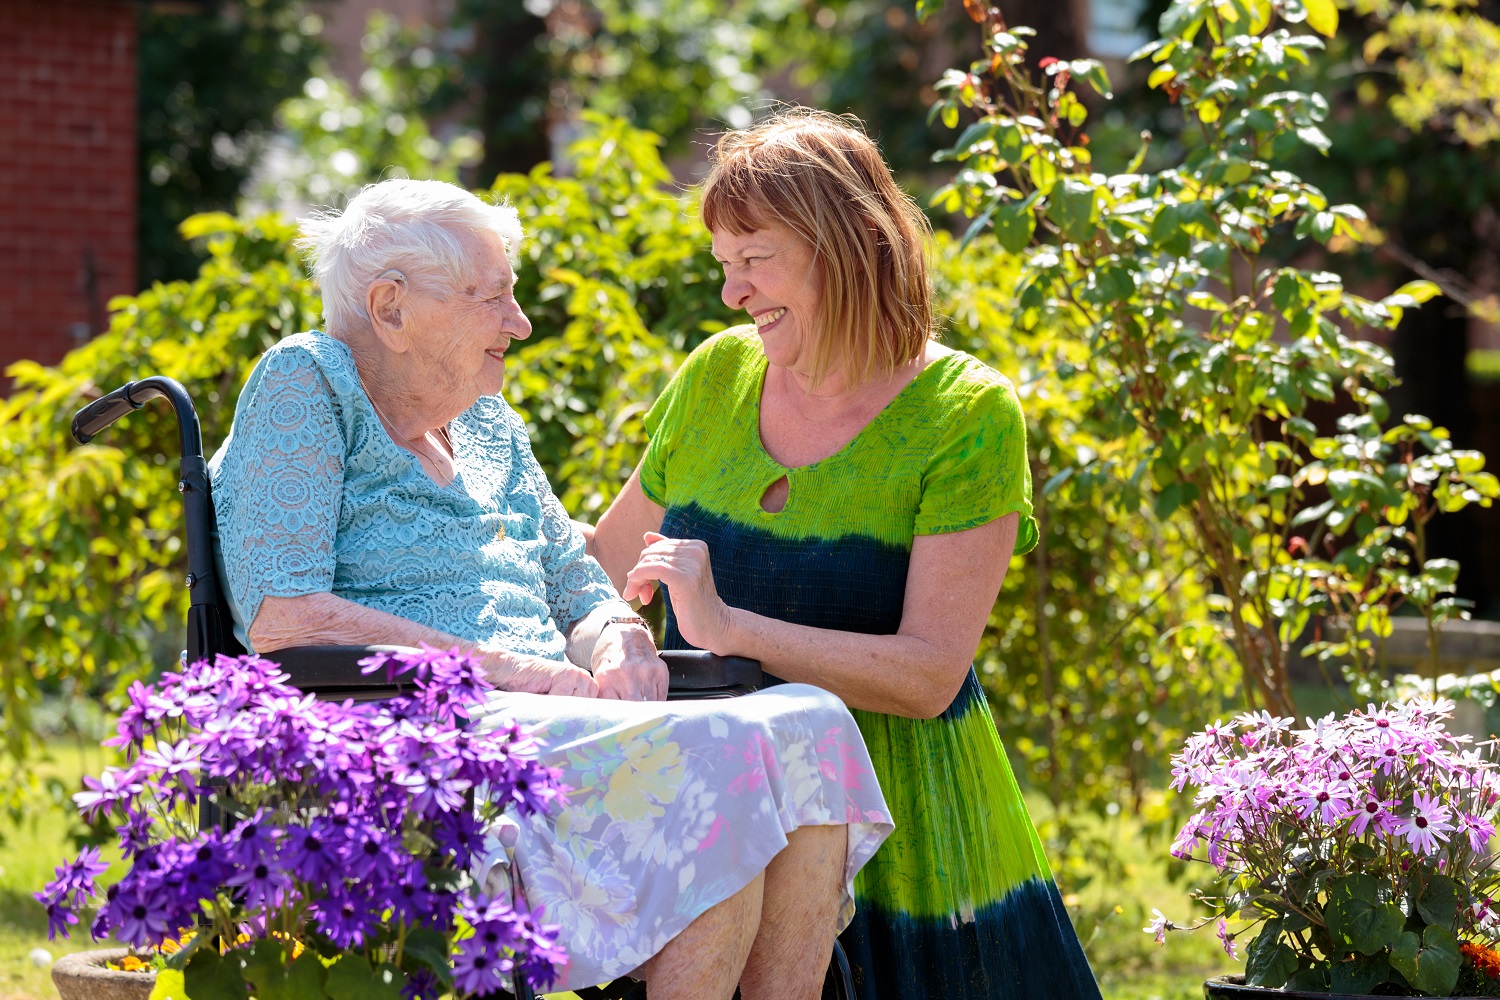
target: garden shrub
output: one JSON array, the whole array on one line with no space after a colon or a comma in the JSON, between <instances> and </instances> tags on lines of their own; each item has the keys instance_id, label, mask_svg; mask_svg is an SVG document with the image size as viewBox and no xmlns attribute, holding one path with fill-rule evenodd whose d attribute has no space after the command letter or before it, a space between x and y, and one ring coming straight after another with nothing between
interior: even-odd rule
<instances>
[{"instance_id":1,"label":"garden shrub","mask_svg":"<svg viewBox=\"0 0 1500 1000\"><path fill-rule=\"evenodd\" d=\"M294 228L286 220L212 215L191 219L184 235L204 241L210 256L195 281L160 285L115 302L111 330L51 368L25 362L10 369L17 388L0 412L0 446L10 458L0 480L10 516L0 542L4 623L0 651L8 759L26 761L36 752L30 713L41 694L69 684L94 693L118 692L176 649L185 608L174 421L164 405L148 405L87 446L73 445L66 426L78 406L130 379L163 373L181 380L199 403L206 451L223 441L241 385L258 355L283 335L318 325L318 298L290 245ZM977 658L1001 731L1029 774L1057 800L1098 808L1135 799L1149 777L1146 764L1180 741L1197 710L1232 699L1233 683L1216 663L1157 637L1188 635L1208 596L1203 578L1187 571L1194 558L1178 526L1100 508L1086 495L1043 488L1059 469L1115 448L1087 424L1087 399L1052 378L1060 357L1081 364L1086 345L1064 328L1021 331L1014 294L1019 262L986 234L960 253L957 241L939 233L934 255L936 290L948 340L1014 377L1028 411L1043 541L1037 552L1015 561ZM557 177L548 166L497 179L492 193L517 205L528 230L518 284L536 333L514 352L506 393L528 419L537 454L570 512L591 521L623 484L645 445L641 418L690 348L738 319L720 300L720 275L690 196L673 192L654 137L613 119L594 117L573 152L574 177ZM17 803L25 773L11 768L10 803Z\"/></svg>"},{"instance_id":2,"label":"garden shrub","mask_svg":"<svg viewBox=\"0 0 1500 1000\"><path fill-rule=\"evenodd\" d=\"M1350 293L1337 273L1285 266L1263 253L1272 234L1324 244L1363 239L1366 215L1354 205L1332 205L1318 189L1280 167L1287 150L1300 144L1326 150L1326 99L1294 88L1295 72L1335 29L1338 14L1330 0L1175 0L1161 19L1162 38L1136 53L1153 64L1148 81L1180 105L1193 131L1182 163L1142 174L1146 142L1126 172L1109 176L1092 171L1081 86L1110 97L1105 70L1095 61L1045 59L1040 80L1026 68L1027 28L1009 29L996 9L966 4L987 48L985 58L943 76L936 112L953 128L965 107L977 114L946 156L960 164L953 182L933 196L935 204L973 216L968 237L987 231L1021 264L1014 284L1021 336L1069 329L1073 338L1050 338L1052 389L1079 399L1080 426L1104 445L1057 466L1041 490L1043 501L1090 505L1104 516L1155 521L1163 533L1190 539L1189 579L1209 609L1176 635L1202 657L1235 661L1246 701L1285 716L1296 714L1287 664L1298 649L1342 669L1359 697L1380 693L1379 644L1395 611L1425 616L1436 663L1438 624L1463 613L1452 591L1459 567L1425 552L1425 527L1436 513L1492 503L1500 488L1478 452L1454 450L1445 431L1419 415L1391 421L1382 393L1395 379L1385 350L1351 334L1360 327L1394 327L1403 313L1438 293L1430 282L1413 282L1376 301ZM1344 408L1334 427L1314 423L1323 403Z\"/></svg>"}]
</instances>

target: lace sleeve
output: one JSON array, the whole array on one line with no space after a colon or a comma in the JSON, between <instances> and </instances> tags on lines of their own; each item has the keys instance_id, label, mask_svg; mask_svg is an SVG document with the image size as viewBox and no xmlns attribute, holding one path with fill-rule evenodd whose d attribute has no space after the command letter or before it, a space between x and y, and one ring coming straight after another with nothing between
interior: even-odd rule
<instances>
[{"instance_id":1,"label":"lace sleeve","mask_svg":"<svg viewBox=\"0 0 1500 1000\"><path fill-rule=\"evenodd\" d=\"M237 619L247 632L266 596L289 597L332 590L335 564L334 545L343 478L345 448L328 385L312 357L301 350L268 354L246 388L214 477L214 495L225 584Z\"/></svg>"},{"instance_id":2,"label":"lace sleeve","mask_svg":"<svg viewBox=\"0 0 1500 1000\"><path fill-rule=\"evenodd\" d=\"M519 449L527 473L536 485L541 511L540 531L545 543L542 556L547 601L558 629L566 636L578 622L603 603L621 600L599 563L586 553L584 538L553 492L545 474L533 454L528 443ZM525 429L519 417L512 414L517 433L525 440Z\"/></svg>"}]
</instances>

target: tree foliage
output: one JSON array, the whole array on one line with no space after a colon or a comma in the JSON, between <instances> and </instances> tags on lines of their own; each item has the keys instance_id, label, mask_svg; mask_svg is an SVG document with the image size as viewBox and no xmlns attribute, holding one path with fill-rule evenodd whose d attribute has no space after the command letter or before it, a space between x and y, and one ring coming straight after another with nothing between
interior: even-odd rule
<instances>
[{"instance_id":1,"label":"tree foliage","mask_svg":"<svg viewBox=\"0 0 1500 1000\"><path fill-rule=\"evenodd\" d=\"M1354 9L1375 19L1381 27L1367 39L1362 52L1366 62L1374 64L1383 57L1392 59L1400 90L1391 100L1391 108L1398 119L1413 130L1436 128L1451 132L1457 139L1473 147L1500 141L1500 27L1478 10L1480 0L1431 0L1418 4L1397 4L1387 0L1355 0Z\"/></svg>"},{"instance_id":2,"label":"tree foliage","mask_svg":"<svg viewBox=\"0 0 1500 1000\"><path fill-rule=\"evenodd\" d=\"M439 64L432 46L433 28L405 29L390 15L378 10L371 15L361 42L365 68L354 86L342 81L321 58L297 95L284 100L274 115L287 160L278 176L263 176L258 188L246 192L252 200L273 206L291 203L325 205L369 182L395 176L457 181L460 167L473 162L481 152L477 137L463 131L444 141L433 135L425 116L425 108L445 83L447 69Z\"/></svg>"},{"instance_id":3,"label":"tree foliage","mask_svg":"<svg viewBox=\"0 0 1500 1000\"><path fill-rule=\"evenodd\" d=\"M140 16L139 169L140 268L142 283L191 276L202 260L176 236L177 225L194 213L234 210L245 181L271 129L277 105L300 91L322 46L317 37L322 23L303 0L234 0L202 13L159 12L145 5Z\"/></svg>"},{"instance_id":4,"label":"tree foliage","mask_svg":"<svg viewBox=\"0 0 1500 1000\"><path fill-rule=\"evenodd\" d=\"M1352 294L1337 274L1278 265L1262 256L1272 231L1325 244L1337 236L1360 240L1364 212L1337 204L1274 162L1292 144L1327 149L1322 96L1291 89L1290 77L1322 43L1300 25L1331 34L1338 19L1331 0L1175 0L1160 22L1163 37L1136 55L1155 64L1148 81L1179 103L1197 139L1180 165L1138 173L1144 149L1125 174L1096 175L1081 129L1089 113L1075 91L1084 84L1109 97L1104 69L1092 60L1050 61L1040 81L1024 69L1027 29L1008 30L993 11L970 7L988 48L987 57L945 76L937 112L954 125L961 107L978 112L951 152L959 173L935 200L973 216L970 237L987 229L1023 261L1016 287L1023 329L1074 329L1088 347L1080 363L1058 356L1059 380L1086 398L1087 425L1111 447L1060 470L1048 487L1094 498L1095 506L1175 525L1193 539L1214 613L1203 621L1204 650L1223 642L1241 668L1245 697L1283 715L1295 711L1286 671L1289 655L1315 620L1340 626L1341 642L1319 635L1308 651L1354 669L1360 683L1375 680L1358 668L1395 608L1406 604L1435 623L1460 612L1450 595L1457 566L1424 557L1423 531L1432 512L1491 502L1500 488L1478 453L1453 451L1444 432L1416 417L1383 431L1392 364L1383 349L1348 335L1350 326L1390 326L1438 290L1419 281L1375 302ZM1339 400L1349 409L1330 435L1313 423L1314 405Z\"/></svg>"}]
</instances>

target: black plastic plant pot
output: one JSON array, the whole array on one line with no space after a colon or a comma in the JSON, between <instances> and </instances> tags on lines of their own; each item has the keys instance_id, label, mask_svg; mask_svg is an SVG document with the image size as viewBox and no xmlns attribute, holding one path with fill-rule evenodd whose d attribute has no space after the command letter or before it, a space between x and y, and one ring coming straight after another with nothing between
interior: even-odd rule
<instances>
[{"instance_id":1,"label":"black plastic plant pot","mask_svg":"<svg viewBox=\"0 0 1500 1000\"><path fill-rule=\"evenodd\" d=\"M1336 993L1323 991L1287 990L1244 985L1244 977L1240 975L1228 975L1213 978L1204 982L1204 1000L1277 1000L1377 1000L1376 995ZM1500 1000L1494 996L1469 1000Z\"/></svg>"}]
</instances>

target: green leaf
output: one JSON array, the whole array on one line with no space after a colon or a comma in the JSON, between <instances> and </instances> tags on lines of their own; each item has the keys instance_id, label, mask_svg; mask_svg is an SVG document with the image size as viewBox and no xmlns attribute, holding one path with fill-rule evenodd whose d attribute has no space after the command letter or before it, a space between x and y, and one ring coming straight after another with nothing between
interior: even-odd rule
<instances>
[{"instance_id":1,"label":"green leaf","mask_svg":"<svg viewBox=\"0 0 1500 1000\"><path fill-rule=\"evenodd\" d=\"M1153 89L1172 79L1177 75L1175 67L1169 64L1164 64L1152 70L1147 79L1148 88Z\"/></svg>"},{"instance_id":2,"label":"green leaf","mask_svg":"<svg viewBox=\"0 0 1500 1000\"><path fill-rule=\"evenodd\" d=\"M409 932L404 945L404 955L426 967L436 975L444 985L451 989L453 985L450 951L446 937L439 932L426 928L417 928Z\"/></svg>"},{"instance_id":3,"label":"green leaf","mask_svg":"<svg viewBox=\"0 0 1500 1000\"><path fill-rule=\"evenodd\" d=\"M1323 992L1329 990L1330 974L1326 963L1310 964L1304 958L1297 970L1288 978L1284 988L1290 991Z\"/></svg>"},{"instance_id":4,"label":"green leaf","mask_svg":"<svg viewBox=\"0 0 1500 1000\"><path fill-rule=\"evenodd\" d=\"M995 130L995 124L988 120L980 120L970 125L961 135L953 147L958 153L968 153L976 145L992 138Z\"/></svg>"},{"instance_id":5,"label":"green leaf","mask_svg":"<svg viewBox=\"0 0 1500 1000\"><path fill-rule=\"evenodd\" d=\"M1284 985L1289 977L1298 967L1298 960L1291 948L1279 940L1282 924L1277 920L1269 920L1262 928L1261 932L1251 943L1247 950L1246 985L1277 989Z\"/></svg>"},{"instance_id":6,"label":"green leaf","mask_svg":"<svg viewBox=\"0 0 1500 1000\"><path fill-rule=\"evenodd\" d=\"M1390 966L1404 976L1411 986L1426 993L1438 996L1448 996L1456 984L1460 969L1460 954L1457 940L1451 931L1439 926L1428 926L1420 938L1411 931L1404 932L1390 950Z\"/></svg>"},{"instance_id":7,"label":"green leaf","mask_svg":"<svg viewBox=\"0 0 1500 1000\"><path fill-rule=\"evenodd\" d=\"M1094 187L1090 184L1067 176L1052 192L1049 215L1058 226L1065 238L1076 243L1088 242L1096 232L1098 215Z\"/></svg>"},{"instance_id":8,"label":"green leaf","mask_svg":"<svg viewBox=\"0 0 1500 1000\"><path fill-rule=\"evenodd\" d=\"M1458 913L1460 897L1458 885L1450 878L1441 874L1431 876L1426 888L1415 903L1416 910L1428 924L1453 930ZM1427 562L1423 570L1429 570L1435 560ZM1454 579L1457 574L1457 565L1452 563ZM1451 579L1446 586L1451 587Z\"/></svg>"},{"instance_id":9,"label":"green leaf","mask_svg":"<svg viewBox=\"0 0 1500 1000\"><path fill-rule=\"evenodd\" d=\"M168 968L179 970L184 969L199 949L206 937L203 933L196 933L186 944L168 956L165 963Z\"/></svg>"},{"instance_id":10,"label":"green leaf","mask_svg":"<svg viewBox=\"0 0 1500 1000\"><path fill-rule=\"evenodd\" d=\"M369 963L362 955L345 953L329 968L326 989L327 995L334 1000L400 1000L402 986L406 977L399 970L388 964L382 963L378 969L372 969Z\"/></svg>"},{"instance_id":11,"label":"green leaf","mask_svg":"<svg viewBox=\"0 0 1500 1000\"><path fill-rule=\"evenodd\" d=\"M1001 197L997 194L991 198L988 207L974 219L966 230L959 244L959 252L963 252L967 248L974 238L982 232L985 226L989 224L992 217L1001 204Z\"/></svg>"},{"instance_id":12,"label":"green leaf","mask_svg":"<svg viewBox=\"0 0 1500 1000\"><path fill-rule=\"evenodd\" d=\"M326 995L322 986L326 970L316 953L309 950L289 963L285 963L285 952L282 946L274 940L262 939L256 942L245 962L246 977L252 985L256 1000L322 1000Z\"/></svg>"},{"instance_id":13,"label":"green leaf","mask_svg":"<svg viewBox=\"0 0 1500 1000\"><path fill-rule=\"evenodd\" d=\"M241 953L236 951L222 957L214 947L200 949L184 969L185 986L193 1000L245 1000L248 992L243 974Z\"/></svg>"},{"instance_id":14,"label":"green leaf","mask_svg":"<svg viewBox=\"0 0 1500 1000\"><path fill-rule=\"evenodd\" d=\"M180 223L178 229L184 238L190 240L234 232L240 228L240 222L226 212L205 212L189 216Z\"/></svg>"},{"instance_id":15,"label":"green leaf","mask_svg":"<svg viewBox=\"0 0 1500 1000\"><path fill-rule=\"evenodd\" d=\"M1193 236L1209 219L1208 207L1200 201L1164 205L1153 220L1150 237L1152 242L1166 252L1175 256L1187 256L1191 250Z\"/></svg>"},{"instance_id":16,"label":"green leaf","mask_svg":"<svg viewBox=\"0 0 1500 1000\"><path fill-rule=\"evenodd\" d=\"M1029 173L1036 190L1045 196L1050 193L1058 178L1058 169L1051 159L1044 155L1036 155L1031 158L1028 164Z\"/></svg>"},{"instance_id":17,"label":"green leaf","mask_svg":"<svg viewBox=\"0 0 1500 1000\"><path fill-rule=\"evenodd\" d=\"M1366 957L1355 955L1333 963L1331 967L1330 988L1334 994L1368 995L1375 987L1387 981L1390 976L1390 962L1385 954Z\"/></svg>"},{"instance_id":18,"label":"green leaf","mask_svg":"<svg viewBox=\"0 0 1500 1000\"><path fill-rule=\"evenodd\" d=\"M1296 135L1306 143L1314 147L1321 153L1327 154L1331 147L1331 140L1318 126L1308 125L1300 127L1295 130ZM1329 215L1328 227L1331 231L1333 224L1333 216L1329 213L1319 213Z\"/></svg>"},{"instance_id":19,"label":"green leaf","mask_svg":"<svg viewBox=\"0 0 1500 1000\"><path fill-rule=\"evenodd\" d=\"M189 1000L184 983L184 974L179 970L169 968L158 970L154 984L149 996L149 1000Z\"/></svg>"},{"instance_id":20,"label":"green leaf","mask_svg":"<svg viewBox=\"0 0 1500 1000\"><path fill-rule=\"evenodd\" d=\"M1303 0L1307 13L1307 24L1316 31L1326 37L1331 38L1336 34L1338 25L1339 16L1337 7L1333 0Z\"/></svg>"},{"instance_id":21,"label":"green leaf","mask_svg":"<svg viewBox=\"0 0 1500 1000\"><path fill-rule=\"evenodd\" d=\"M1395 901L1381 903L1379 896L1379 884L1374 877L1363 874L1354 874L1330 881L1327 886L1328 902L1325 913L1329 933L1335 946L1341 951L1354 951L1371 956L1391 946L1401 932L1406 919Z\"/></svg>"},{"instance_id":22,"label":"green leaf","mask_svg":"<svg viewBox=\"0 0 1500 1000\"><path fill-rule=\"evenodd\" d=\"M1441 294L1441 289L1436 283L1426 280L1415 280L1404 284L1391 294L1408 296L1418 304L1423 303Z\"/></svg>"},{"instance_id":23,"label":"green leaf","mask_svg":"<svg viewBox=\"0 0 1500 1000\"><path fill-rule=\"evenodd\" d=\"M1019 163L1027 147L1026 134L1021 125L1011 118L999 118L994 125L992 136L996 146L997 155L1008 163Z\"/></svg>"},{"instance_id":24,"label":"green leaf","mask_svg":"<svg viewBox=\"0 0 1500 1000\"><path fill-rule=\"evenodd\" d=\"M1160 34L1165 40L1189 35L1194 26L1203 19L1201 0L1174 0L1161 16L1158 25Z\"/></svg>"},{"instance_id":25,"label":"green leaf","mask_svg":"<svg viewBox=\"0 0 1500 1000\"><path fill-rule=\"evenodd\" d=\"M1080 78L1089 83L1094 90L1107 100L1114 97L1106 69L1101 62L1091 59L1073 60L1071 66L1074 76Z\"/></svg>"},{"instance_id":26,"label":"green leaf","mask_svg":"<svg viewBox=\"0 0 1500 1000\"><path fill-rule=\"evenodd\" d=\"M1167 486L1158 493L1154 505L1154 510L1158 519L1165 519L1179 508L1196 500L1200 493L1198 487L1192 483L1176 482Z\"/></svg>"},{"instance_id":27,"label":"green leaf","mask_svg":"<svg viewBox=\"0 0 1500 1000\"><path fill-rule=\"evenodd\" d=\"M1072 477L1077 470L1076 467L1070 466L1053 475L1044 484L1041 491L1043 496L1050 496Z\"/></svg>"},{"instance_id":28,"label":"green leaf","mask_svg":"<svg viewBox=\"0 0 1500 1000\"><path fill-rule=\"evenodd\" d=\"M1036 219L1031 207L1035 200L1032 195L1020 202L1008 202L997 209L992 220L993 229L997 240L1004 249L1011 253L1020 253L1030 244L1036 225Z\"/></svg>"}]
</instances>

